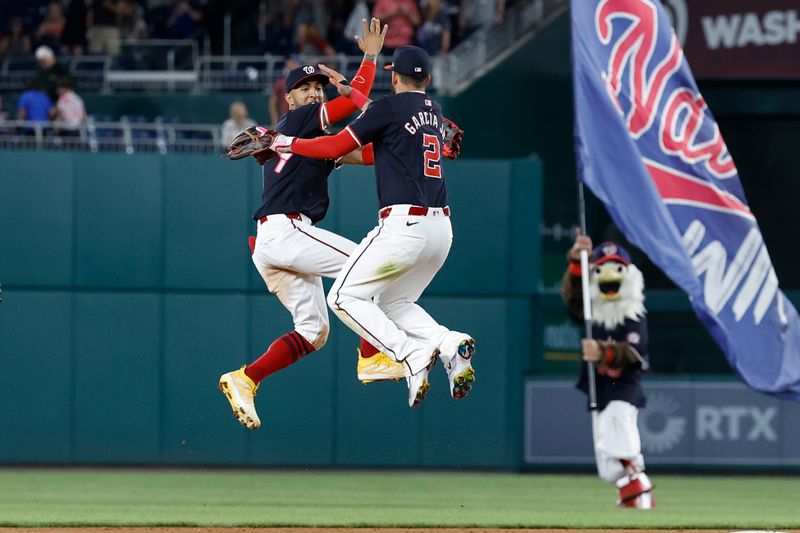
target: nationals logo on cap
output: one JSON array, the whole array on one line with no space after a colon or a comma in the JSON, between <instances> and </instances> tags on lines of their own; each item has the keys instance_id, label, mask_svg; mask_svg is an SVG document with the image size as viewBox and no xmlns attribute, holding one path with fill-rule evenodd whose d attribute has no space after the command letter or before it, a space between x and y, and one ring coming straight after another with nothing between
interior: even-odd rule
<instances>
[{"instance_id":1,"label":"nationals logo on cap","mask_svg":"<svg viewBox=\"0 0 800 533\"><path fill-rule=\"evenodd\" d=\"M320 72L312 65L304 65L290 71L287 75L285 83L285 90L287 94L292 90L309 81L316 79L324 86L329 83L329 78Z\"/></svg>"},{"instance_id":2,"label":"nationals logo on cap","mask_svg":"<svg viewBox=\"0 0 800 533\"><path fill-rule=\"evenodd\" d=\"M595 265L599 265L608 261L616 261L628 266L631 262L630 254L625 249L613 242L608 241L602 243L593 250L590 259L591 263Z\"/></svg>"}]
</instances>

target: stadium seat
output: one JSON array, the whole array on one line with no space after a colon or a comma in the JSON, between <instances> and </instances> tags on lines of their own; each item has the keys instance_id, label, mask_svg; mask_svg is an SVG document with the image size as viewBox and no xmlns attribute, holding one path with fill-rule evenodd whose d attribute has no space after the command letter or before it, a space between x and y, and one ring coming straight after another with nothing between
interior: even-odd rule
<instances>
[{"instance_id":1,"label":"stadium seat","mask_svg":"<svg viewBox=\"0 0 800 533\"><path fill-rule=\"evenodd\" d=\"M85 56L73 57L71 63L71 70L74 72L103 72L105 56L101 55L87 55Z\"/></svg>"},{"instance_id":2,"label":"stadium seat","mask_svg":"<svg viewBox=\"0 0 800 533\"><path fill-rule=\"evenodd\" d=\"M211 132L212 131L204 130L197 130L192 133L194 133L194 137L195 139L206 140L210 141L213 140L213 136Z\"/></svg>"},{"instance_id":3,"label":"stadium seat","mask_svg":"<svg viewBox=\"0 0 800 533\"><path fill-rule=\"evenodd\" d=\"M13 57L8 59L7 67L9 71L29 71L33 72L36 71L36 60L32 57Z\"/></svg>"},{"instance_id":4,"label":"stadium seat","mask_svg":"<svg viewBox=\"0 0 800 533\"><path fill-rule=\"evenodd\" d=\"M98 139L121 139L123 135L121 127L109 126L103 126L99 127L95 125L95 134ZM99 115L92 115L93 123L104 123L115 122L113 118L109 115Z\"/></svg>"}]
</instances>

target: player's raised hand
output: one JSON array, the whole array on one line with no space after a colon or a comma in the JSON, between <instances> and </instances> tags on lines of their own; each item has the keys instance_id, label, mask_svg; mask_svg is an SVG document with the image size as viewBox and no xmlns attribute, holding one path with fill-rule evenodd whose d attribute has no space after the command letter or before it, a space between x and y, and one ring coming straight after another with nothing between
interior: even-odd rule
<instances>
[{"instance_id":1,"label":"player's raised hand","mask_svg":"<svg viewBox=\"0 0 800 533\"><path fill-rule=\"evenodd\" d=\"M347 97L352 89L348 83L345 76L335 70L330 68L323 64L318 64L318 68L326 75L329 77L330 81L337 89L340 95Z\"/></svg>"},{"instance_id":2,"label":"player's raised hand","mask_svg":"<svg viewBox=\"0 0 800 533\"><path fill-rule=\"evenodd\" d=\"M382 49L385 37L388 30L388 25L384 25L381 30L381 24L379 19L373 17L369 23L366 19L362 19L362 26L364 33L364 37L356 36L358 47L367 55L376 56Z\"/></svg>"}]
</instances>

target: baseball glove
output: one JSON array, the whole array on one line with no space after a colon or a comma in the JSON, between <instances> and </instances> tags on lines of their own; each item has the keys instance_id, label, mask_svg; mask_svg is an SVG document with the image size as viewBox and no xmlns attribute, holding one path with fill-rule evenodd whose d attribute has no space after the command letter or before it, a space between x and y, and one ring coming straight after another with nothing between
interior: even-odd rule
<instances>
[{"instance_id":1,"label":"baseball glove","mask_svg":"<svg viewBox=\"0 0 800 533\"><path fill-rule=\"evenodd\" d=\"M443 120L444 130L443 145L443 154L446 158L455 159L459 156L461 150L460 145L462 141L464 132L458 125L448 118L444 117Z\"/></svg>"},{"instance_id":2,"label":"baseball glove","mask_svg":"<svg viewBox=\"0 0 800 533\"><path fill-rule=\"evenodd\" d=\"M259 126L252 126L241 132L235 137L229 146L228 150L222 157L236 160L251 156L255 157L260 165L277 156L276 152L270 148L275 138L279 135L276 131Z\"/></svg>"}]
</instances>

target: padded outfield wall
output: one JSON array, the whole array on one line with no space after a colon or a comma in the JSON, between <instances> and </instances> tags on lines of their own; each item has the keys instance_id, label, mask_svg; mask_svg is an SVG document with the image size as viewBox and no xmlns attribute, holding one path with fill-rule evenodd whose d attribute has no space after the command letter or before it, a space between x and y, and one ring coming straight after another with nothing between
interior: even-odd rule
<instances>
[{"instance_id":1,"label":"padded outfield wall","mask_svg":"<svg viewBox=\"0 0 800 533\"><path fill-rule=\"evenodd\" d=\"M255 230L250 215L260 201L260 169L255 163L222 161L215 156L102 154L0 151L0 282L4 287L0 312L0 354L6 379L0 410L0 463L318 466L418 466L517 468L522 460L522 414L524 374L534 366L537 338L538 223L541 218L541 164L535 159L446 162L455 238L450 256L422 303L441 322L472 333L479 341L475 393L463 402L451 401L441 365L433 371L432 391L421 410L407 408L405 383L362 385L355 379L357 337L333 318L328 346L262 383L257 400L263 428L253 433L238 425L215 385L220 374L259 356L273 339L292 328L289 315L265 289L250 260L246 237ZM348 168L331 175L331 211L322 225L357 241L375 224L376 206L372 168Z\"/></svg>"}]
</instances>

